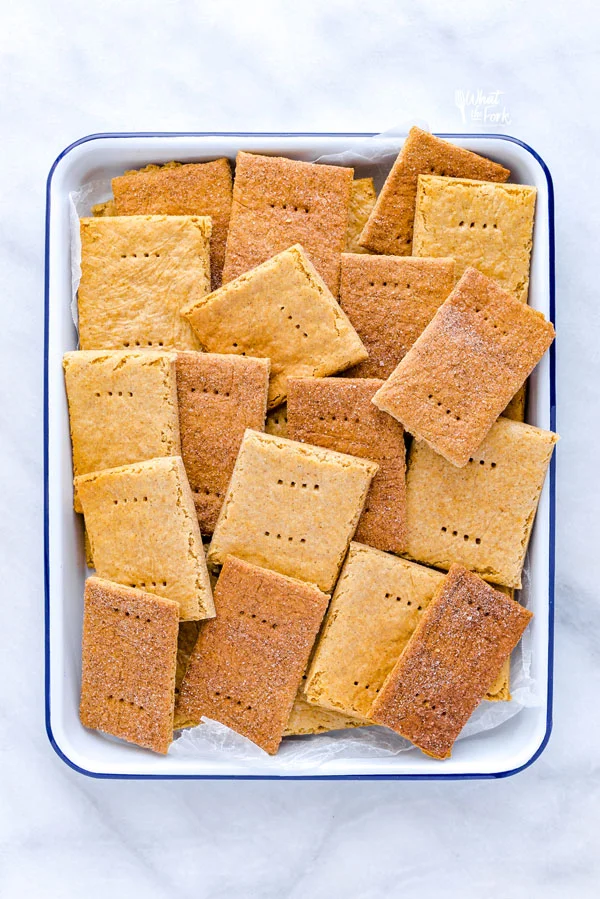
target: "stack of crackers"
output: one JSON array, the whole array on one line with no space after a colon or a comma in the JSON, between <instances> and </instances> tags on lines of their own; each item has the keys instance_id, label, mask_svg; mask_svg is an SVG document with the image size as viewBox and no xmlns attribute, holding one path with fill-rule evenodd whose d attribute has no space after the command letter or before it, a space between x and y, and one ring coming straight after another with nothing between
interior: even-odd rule
<instances>
[{"instance_id":1,"label":"stack of crackers","mask_svg":"<svg viewBox=\"0 0 600 899\"><path fill-rule=\"evenodd\" d=\"M73 449L74 509L84 515L88 564L96 571L85 584L81 716L82 724L165 754L176 730L213 718L274 754L285 736L377 724L394 729L434 758L446 758L468 717L483 699L510 701L509 657L532 615L515 600L536 508L557 436L524 423L526 380L554 339L553 326L527 304L536 189L511 183L505 167L413 128L378 197L371 179L355 179L353 169L239 152L233 177L229 160L148 166L113 179L113 198L81 220L82 272L78 295L80 349L63 357Z\"/></svg>"}]
</instances>

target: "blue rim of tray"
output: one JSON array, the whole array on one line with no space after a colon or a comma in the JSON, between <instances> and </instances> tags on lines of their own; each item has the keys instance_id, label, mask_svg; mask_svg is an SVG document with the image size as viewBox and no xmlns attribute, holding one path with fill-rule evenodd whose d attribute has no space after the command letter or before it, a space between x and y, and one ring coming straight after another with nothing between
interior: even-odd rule
<instances>
[{"instance_id":1,"label":"blue rim of tray","mask_svg":"<svg viewBox=\"0 0 600 899\"><path fill-rule=\"evenodd\" d=\"M49 543L48 392L49 290L51 186L55 169L63 158L78 146L94 140L109 139L195 137L199 138L214 137L320 137L339 138L374 137L376 133L276 132L123 132L92 134L79 139L65 148L54 161L48 176L46 189L45 267L44 318L44 411L43 428L44 450L44 557L45 725L48 738L56 754L71 768L81 774L99 779L160 780L194 779L203 780L357 780L369 781L390 780L459 780L492 779L508 777L523 771L536 761L547 746L552 730L554 647L555 516L556 459L553 453L549 470L549 592L548 677L546 730L540 745L527 762L514 769L493 773L413 774L294 775L184 774L138 774L95 772L83 768L71 760L59 746L52 731L50 688L50 578ZM462 139L490 139L510 142L523 148L538 162L546 177L548 194L549 261L549 299L550 321L555 322L555 262L554 191L552 177L544 160L531 146L516 138L505 134L435 133L438 137L451 140ZM550 430L556 431L556 385L555 380L556 350L554 342L550 349Z\"/></svg>"}]
</instances>

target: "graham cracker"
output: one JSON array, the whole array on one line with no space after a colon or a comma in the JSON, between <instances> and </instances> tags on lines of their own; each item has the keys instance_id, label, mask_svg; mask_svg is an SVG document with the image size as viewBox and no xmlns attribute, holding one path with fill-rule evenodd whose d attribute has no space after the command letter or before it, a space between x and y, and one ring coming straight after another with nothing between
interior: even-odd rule
<instances>
[{"instance_id":1,"label":"graham cracker","mask_svg":"<svg viewBox=\"0 0 600 899\"><path fill-rule=\"evenodd\" d=\"M362 256L342 254L340 305L357 331L368 353L368 359L348 370L348 377L388 378L419 336L455 286L455 268L453 259L419 259L395 256Z\"/></svg>"},{"instance_id":2,"label":"graham cracker","mask_svg":"<svg viewBox=\"0 0 600 899\"><path fill-rule=\"evenodd\" d=\"M145 216L81 218L80 226L82 248L81 263L81 278L78 294L80 348L85 350L161 348L198 349L199 345L188 322L180 314L181 307L205 295L210 289L209 241L211 232L210 219L193 216Z\"/></svg>"},{"instance_id":3,"label":"graham cracker","mask_svg":"<svg viewBox=\"0 0 600 899\"><path fill-rule=\"evenodd\" d=\"M382 380L338 378L305 378L288 380L288 434L291 439L378 462L379 468L373 479L355 535L357 541L385 550L400 552L406 549L405 445L403 427L390 416L378 410L372 402L373 395L383 384Z\"/></svg>"},{"instance_id":4,"label":"graham cracker","mask_svg":"<svg viewBox=\"0 0 600 899\"><path fill-rule=\"evenodd\" d=\"M180 442L174 353L146 351L74 351L63 355L63 365L69 409L69 417L73 456L73 472L75 476L161 456L180 454ZM80 503L75 495L74 510L81 512Z\"/></svg>"},{"instance_id":5,"label":"graham cracker","mask_svg":"<svg viewBox=\"0 0 600 899\"><path fill-rule=\"evenodd\" d=\"M95 204L92 208L92 215L96 217L105 216L114 216L116 213L114 201L115 200L111 199L102 203Z\"/></svg>"},{"instance_id":6,"label":"graham cracker","mask_svg":"<svg viewBox=\"0 0 600 899\"><path fill-rule=\"evenodd\" d=\"M492 279L518 300L527 302L536 192L536 188L517 184L494 184L490 182L428 176L421 176L419 180L414 225L413 252L415 256L451 256L456 260L457 278L471 265Z\"/></svg>"},{"instance_id":7,"label":"graham cracker","mask_svg":"<svg viewBox=\"0 0 600 899\"><path fill-rule=\"evenodd\" d=\"M372 722L358 718L349 716L309 703L299 693L295 700L283 736L318 734L338 730L343 730L357 727L370 726Z\"/></svg>"},{"instance_id":8,"label":"graham cracker","mask_svg":"<svg viewBox=\"0 0 600 899\"><path fill-rule=\"evenodd\" d=\"M206 297L188 305L182 312L196 333L203 347L209 351L270 358L271 374L268 407L273 408L285 400L287 378L291 376L325 376L347 368L367 358L367 353L353 327L300 246L295 245Z\"/></svg>"},{"instance_id":9,"label":"graham cracker","mask_svg":"<svg viewBox=\"0 0 600 899\"><path fill-rule=\"evenodd\" d=\"M507 405L502 414L505 417L516 421L525 422L526 395L527 391L527 384L525 383L517 392Z\"/></svg>"},{"instance_id":10,"label":"graham cracker","mask_svg":"<svg viewBox=\"0 0 600 899\"><path fill-rule=\"evenodd\" d=\"M374 208L360 237L360 243L363 247L382 254L399 255L411 255L411 246L413 239L413 223L419 175L428 174L475 179L504 183L510 175L509 170L490 160L452 144L414 126L410 131L398 156L385 182ZM447 253L421 255L453 255Z\"/></svg>"},{"instance_id":11,"label":"graham cracker","mask_svg":"<svg viewBox=\"0 0 600 899\"><path fill-rule=\"evenodd\" d=\"M189 663L190 658L198 637L201 625L201 621L179 621L177 648L176 675L175 682L175 697L179 695L181 684Z\"/></svg>"},{"instance_id":12,"label":"graham cracker","mask_svg":"<svg viewBox=\"0 0 600 899\"><path fill-rule=\"evenodd\" d=\"M357 543L352 543L334 592L323 628L313 656L304 690L308 700L346 715L366 718L386 678L404 649L435 592L444 579L444 574Z\"/></svg>"},{"instance_id":13,"label":"graham cracker","mask_svg":"<svg viewBox=\"0 0 600 899\"><path fill-rule=\"evenodd\" d=\"M210 247L210 266L212 290L220 286L231 210L232 190L232 177L230 161L224 157L209 162L185 164L150 165L138 171L130 171L112 180L114 198L113 205L116 215L138 215L205 216L210 217L212 224Z\"/></svg>"},{"instance_id":14,"label":"graham cracker","mask_svg":"<svg viewBox=\"0 0 600 899\"><path fill-rule=\"evenodd\" d=\"M287 405L284 403L274 409L267 414L265 425L265 432L277 436L284 437L288 437L287 428Z\"/></svg>"},{"instance_id":15,"label":"graham cracker","mask_svg":"<svg viewBox=\"0 0 600 899\"><path fill-rule=\"evenodd\" d=\"M499 674L494 682L487 692L484 698L489 701L510 701L512 697L510 691L510 655L503 664Z\"/></svg>"},{"instance_id":16,"label":"graham cracker","mask_svg":"<svg viewBox=\"0 0 600 899\"><path fill-rule=\"evenodd\" d=\"M85 583L82 653L82 674L80 718L84 726L94 728L165 755L172 740L178 624L178 606L176 602L91 576Z\"/></svg>"},{"instance_id":17,"label":"graham cracker","mask_svg":"<svg viewBox=\"0 0 600 899\"><path fill-rule=\"evenodd\" d=\"M269 378L269 360L231 355L223 355L189 352L177 353L177 389L181 438L181 453L193 496L201 532L212 535L246 427L259 430L264 429Z\"/></svg>"},{"instance_id":18,"label":"graham cracker","mask_svg":"<svg viewBox=\"0 0 600 899\"><path fill-rule=\"evenodd\" d=\"M407 553L411 558L446 570L454 563L461 563L487 580L518 589L521 585L521 573L539 499L557 435L526 424L500 418L492 427L484 441L462 469L456 468L420 441L414 441L410 450L407 477L407 514L408 532Z\"/></svg>"},{"instance_id":19,"label":"graham cracker","mask_svg":"<svg viewBox=\"0 0 600 899\"><path fill-rule=\"evenodd\" d=\"M356 528L372 479L378 467L375 463L270 435L248 430L245 435L209 549L208 560L210 565L221 564L231 555L316 585L325 592L331 592L348 546Z\"/></svg>"},{"instance_id":20,"label":"graham cracker","mask_svg":"<svg viewBox=\"0 0 600 899\"><path fill-rule=\"evenodd\" d=\"M180 456L170 456L146 461L77 477L75 481L83 509L96 570L99 576L178 601L181 620L200 619L214 616L212 595L203 548L192 496Z\"/></svg>"},{"instance_id":21,"label":"graham cracker","mask_svg":"<svg viewBox=\"0 0 600 899\"><path fill-rule=\"evenodd\" d=\"M215 589L216 618L202 626L185 675L177 702L176 720L185 724L198 724L203 716L218 721L250 739L270 754L276 753L289 717L299 683L328 603L328 597L314 587L229 556L224 565Z\"/></svg>"},{"instance_id":22,"label":"graham cracker","mask_svg":"<svg viewBox=\"0 0 600 899\"><path fill-rule=\"evenodd\" d=\"M481 444L493 423L540 360L554 339L554 327L538 312L516 300L489 278L470 267L385 384L374 397L375 404L398 419L411 434L428 442L434 450L459 467L465 465Z\"/></svg>"},{"instance_id":23,"label":"graham cracker","mask_svg":"<svg viewBox=\"0 0 600 899\"><path fill-rule=\"evenodd\" d=\"M375 204L377 197L372 177L353 180L352 184L348 216L348 222L346 232L345 251L349 253L368 254L368 250L360 246L358 240Z\"/></svg>"},{"instance_id":24,"label":"graham cracker","mask_svg":"<svg viewBox=\"0 0 600 899\"><path fill-rule=\"evenodd\" d=\"M531 619L532 613L458 564L452 568L429 605L412 637L387 679L368 715L374 722L391 728L412 742L428 755L441 759L449 757L454 742L475 708L483 698Z\"/></svg>"},{"instance_id":25,"label":"graham cracker","mask_svg":"<svg viewBox=\"0 0 600 899\"><path fill-rule=\"evenodd\" d=\"M315 267L333 294L337 295L339 284L340 255L345 246L353 173L353 169L339 166L322 165L283 158L251 154L241 151L237 155L233 198L223 274L223 283L227 283L296 243L302 244Z\"/></svg>"}]
</instances>

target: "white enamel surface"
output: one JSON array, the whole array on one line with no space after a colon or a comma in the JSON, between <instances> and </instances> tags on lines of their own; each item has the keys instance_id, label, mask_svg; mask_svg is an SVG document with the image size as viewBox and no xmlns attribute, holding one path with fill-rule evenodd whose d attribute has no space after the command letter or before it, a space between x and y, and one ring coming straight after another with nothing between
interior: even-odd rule
<instances>
[{"instance_id":1,"label":"white enamel surface","mask_svg":"<svg viewBox=\"0 0 600 899\"><path fill-rule=\"evenodd\" d=\"M77 346L69 305L70 277L68 195L91 181L107 179L126 169L152 161L200 161L224 154L233 158L238 148L303 158L349 151L365 142L363 137L282 137L184 136L180 137L103 137L81 143L63 155L52 175L50 200L49 399L50 710L51 730L58 749L76 766L90 772L103 774L218 775L246 775L258 773L252 767L225 756L216 761L158 757L81 727L78 715L82 591L86 573L80 521L71 510L72 481L68 421L61 363L62 353ZM530 549L527 601L535 616L532 626L532 667L540 702L497 728L457 743L451 759L441 764L414 750L392 758L335 759L313 768L290 768L272 761L269 775L335 776L500 774L522 767L535 755L545 737L547 712L549 601L549 483L545 485ZM456 139L459 144L498 160L511 169L515 181L537 186L538 194L529 302L549 316L549 242L548 183L540 163L525 148L500 138ZM532 378L527 420L541 428L550 428L549 360L547 355Z\"/></svg>"}]
</instances>

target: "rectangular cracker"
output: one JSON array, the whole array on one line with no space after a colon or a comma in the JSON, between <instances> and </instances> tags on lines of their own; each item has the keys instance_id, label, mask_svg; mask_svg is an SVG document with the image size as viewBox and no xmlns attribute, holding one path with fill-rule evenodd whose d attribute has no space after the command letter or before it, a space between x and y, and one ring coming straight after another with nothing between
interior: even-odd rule
<instances>
[{"instance_id":1,"label":"rectangular cracker","mask_svg":"<svg viewBox=\"0 0 600 899\"><path fill-rule=\"evenodd\" d=\"M285 401L287 377L292 376L325 376L342 370L367 358L367 353L354 329L301 247L297 245L288 249L208 296L188 305L182 312L190 323L203 347L210 352L230 353L270 358L271 375L268 406L273 408Z\"/></svg>"},{"instance_id":2,"label":"rectangular cracker","mask_svg":"<svg viewBox=\"0 0 600 899\"><path fill-rule=\"evenodd\" d=\"M305 735L316 734L372 725L370 721L348 716L307 702L299 692L295 700L283 736Z\"/></svg>"},{"instance_id":3,"label":"rectangular cracker","mask_svg":"<svg viewBox=\"0 0 600 899\"><path fill-rule=\"evenodd\" d=\"M307 699L345 715L366 718L386 678L404 649L435 592L445 577L441 573L357 543L352 543L334 592L323 628L313 656L304 689Z\"/></svg>"},{"instance_id":4,"label":"rectangular cracker","mask_svg":"<svg viewBox=\"0 0 600 899\"><path fill-rule=\"evenodd\" d=\"M368 353L368 359L348 370L348 377L388 378L419 336L455 286L455 268L453 259L419 259L396 256L362 256L342 254L340 305L359 335Z\"/></svg>"},{"instance_id":5,"label":"rectangular cracker","mask_svg":"<svg viewBox=\"0 0 600 899\"><path fill-rule=\"evenodd\" d=\"M85 727L94 728L162 754L167 753L172 737L179 609L177 602L91 576L85 583L82 652L82 677L80 707L80 719Z\"/></svg>"},{"instance_id":6,"label":"rectangular cracker","mask_svg":"<svg viewBox=\"0 0 600 899\"><path fill-rule=\"evenodd\" d=\"M390 416L378 410L372 402L372 397L384 382L374 379L325 378L304 378L288 380L288 434L291 439L378 462L379 468L373 479L355 535L355 540L382 549L401 553L406 547L405 454L403 427Z\"/></svg>"},{"instance_id":7,"label":"rectangular cracker","mask_svg":"<svg viewBox=\"0 0 600 899\"><path fill-rule=\"evenodd\" d=\"M73 456L73 472L75 476L161 456L180 454L180 442L174 353L126 351L77 351L66 353L62 359L69 407L69 417ZM80 503L75 495L75 510L81 512Z\"/></svg>"},{"instance_id":8,"label":"rectangular cracker","mask_svg":"<svg viewBox=\"0 0 600 899\"><path fill-rule=\"evenodd\" d=\"M358 240L375 204L377 197L374 185L373 178L368 178L355 179L352 183L345 243L345 253L369 254L368 250L360 246Z\"/></svg>"},{"instance_id":9,"label":"rectangular cracker","mask_svg":"<svg viewBox=\"0 0 600 899\"><path fill-rule=\"evenodd\" d=\"M492 427L484 441L463 468L457 468L421 442L414 441L410 451L407 478L408 555L415 560L447 570L453 563L461 563L490 581L516 588L521 587L521 573L539 499L557 435L526 424L500 418Z\"/></svg>"},{"instance_id":10,"label":"rectangular cracker","mask_svg":"<svg viewBox=\"0 0 600 899\"><path fill-rule=\"evenodd\" d=\"M288 437L287 428L287 404L283 403L268 413L266 418L265 427L265 432L277 436L284 437Z\"/></svg>"},{"instance_id":11,"label":"rectangular cracker","mask_svg":"<svg viewBox=\"0 0 600 899\"><path fill-rule=\"evenodd\" d=\"M456 260L457 277L461 277L464 271L471 266L493 279L516 299L523 302L527 302L536 192L536 188L517 184L495 184L484 181L421 176L419 180L414 227L413 252L414 256L451 256Z\"/></svg>"},{"instance_id":12,"label":"rectangular cracker","mask_svg":"<svg viewBox=\"0 0 600 899\"><path fill-rule=\"evenodd\" d=\"M348 546L356 528L372 479L378 467L375 463L328 450L249 430L245 435L209 549L208 560L211 565L223 564L227 556L231 555L317 585L322 591L331 592Z\"/></svg>"},{"instance_id":13,"label":"rectangular cracker","mask_svg":"<svg viewBox=\"0 0 600 899\"><path fill-rule=\"evenodd\" d=\"M449 757L454 742L474 710L484 696L526 628L532 613L461 566L453 566L430 603L411 639L386 681L368 715L375 722L391 728L410 740L428 755L441 759Z\"/></svg>"},{"instance_id":14,"label":"rectangular cracker","mask_svg":"<svg viewBox=\"0 0 600 899\"><path fill-rule=\"evenodd\" d=\"M269 379L269 360L229 355L182 352L177 355L177 389L181 438L181 453L194 500L201 532L212 535L246 427L258 430L264 429Z\"/></svg>"},{"instance_id":15,"label":"rectangular cracker","mask_svg":"<svg viewBox=\"0 0 600 899\"><path fill-rule=\"evenodd\" d=\"M177 701L176 720L186 725L199 723L203 716L218 721L250 739L270 754L276 753L289 717L299 683L328 603L328 597L314 587L229 556L224 565L215 589L216 619L202 625Z\"/></svg>"},{"instance_id":16,"label":"rectangular cracker","mask_svg":"<svg viewBox=\"0 0 600 899\"><path fill-rule=\"evenodd\" d=\"M488 701L510 701L512 697L510 691L510 655L503 664L499 674L494 682L487 692L484 698Z\"/></svg>"},{"instance_id":17,"label":"rectangular cracker","mask_svg":"<svg viewBox=\"0 0 600 899\"><path fill-rule=\"evenodd\" d=\"M175 698L179 695L181 684L189 663L190 658L198 637L201 625L200 621L179 621L177 648L176 670L175 687Z\"/></svg>"},{"instance_id":18,"label":"rectangular cracker","mask_svg":"<svg viewBox=\"0 0 600 899\"><path fill-rule=\"evenodd\" d=\"M339 284L340 255L345 246L347 224L354 169L338 166L322 165L283 158L251 154L241 151L237 155L230 224L227 240L223 280L225 284L296 243L301 243L315 267L333 295L337 296Z\"/></svg>"},{"instance_id":19,"label":"rectangular cracker","mask_svg":"<svg viewBox=\"0 0 600 899\"><path fill-rule=\"evenodd\" d=\"M212 290L217 289L221 283L232 198L232 177L230 161L224 157L210 162L185 164L169 163L160 166L149 165L140 170L132 170L112 180L114 199L111 214L120 216L133 215L209 216L213 225L210 243L210 265Z\"/></svg>"},{"instance_id":20,"label":"rectangular cracker","mask_svg":"<svg viewBox=\"0 0 600 899\"><path fill-rule=\"evenodd\" d=\"M80 476L75 481L83 509L96 570L99 576L178 601L181 620L200 619L214 616L214 608L204 552L193 500L181 458L173 456L156 459Z\"/></svg>"},{"instance_id":21,"label":"rectangular cracker","mask_svg":"<svg viewBox=\"0 0 600 899\"><path fill-rule=\"evenodd\" d=\"M211 233L210 219L193 216L145 216L84 218L80 220L81 245L81 278L78 294L80 349L120 349L161 348L198 349L199 345L189 324L180 314L181 307L205 295L210 289L209 241Z\"/></svg>"},{"instance_id":22,"label":"rectangular cracker","mask_svg":"<svg viewBox=\"0 0 600 899\"><path fill-rule=\"evenodd\" d=\"M509 170L490 160L452 144L414 126L410 131L398 156L385 182L374 208L360 237L360 245L377 253L396 255L411 255L418 175L434 173L439 175L499 182L505 182L510 175ZM453 255L448 253L434 255Z\"/></svg>"},{"instance_id":23,"label":"rectangular cracker","mask_svg":"<svg viewBox=\"0 0 600 899\"><path fill-rule=\"evenodd\" d=\"M458 466L463 466L478 448L494 422L540 360L554 339L554 328L542 314L515 300L491 279L470 268L385 384L374 397L375 404L398 419L411 434L428 442L434 450Z\"/></svg>"}]
</instances>

